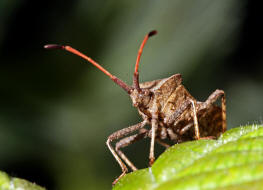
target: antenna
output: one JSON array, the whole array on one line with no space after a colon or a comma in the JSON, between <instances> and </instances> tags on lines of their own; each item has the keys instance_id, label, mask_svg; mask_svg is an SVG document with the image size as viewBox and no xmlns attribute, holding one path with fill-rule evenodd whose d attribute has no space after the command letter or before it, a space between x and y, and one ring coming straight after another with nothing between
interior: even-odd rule
<instances>
[{"instance_id":1,"label":"antenna","mask_svg":"<svg viewBox=\"0 0 263 190\"><path fill-rule=\"evenodd\" d=\"M139 64L142 52L143 52L143 49L149 37L153 36L154 35L158 33L156 32L158 31L154 30L152 31L151 31L145 36L143 41L139 49L136 62L134 74L133 79L133 87L137 89L139 91L141 91L139 84L139 71L138 73Z\"/></svg>"},{"instance_id":2,"label":"antenna","mask_svg":"<svg viewBox=\"0 0 263 190\"><path fill-rule=\"evenodd\" d=\"M69 46L60 45L54 44L49 44L44 46L45 49L60 49L65 50L74 54L84 59L92 64L100 70L105 74L109 76L112 81L113 81L122 88L123 88L129 95L132 88L129 86L124 82L115 76L113 75L96 62L92 59L89 57L85 55L79 51Z\"/></svg>"}]
</instances>

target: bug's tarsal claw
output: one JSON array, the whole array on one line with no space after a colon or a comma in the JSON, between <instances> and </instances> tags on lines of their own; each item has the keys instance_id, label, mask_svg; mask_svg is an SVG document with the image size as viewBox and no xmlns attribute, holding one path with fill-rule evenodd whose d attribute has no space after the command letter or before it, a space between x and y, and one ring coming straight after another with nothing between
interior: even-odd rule
<instances>
[{"instance_id":1,"label":"bug's tarsal claw","mask_svg":"<svg viewBox=\"0 0 263 190\"><path fill-rule=\"evenodd\" d=\"M153 159L152 157L149 162L149 166L151 167L155 161L154 157Z\"/></svg>"}]
</instances>

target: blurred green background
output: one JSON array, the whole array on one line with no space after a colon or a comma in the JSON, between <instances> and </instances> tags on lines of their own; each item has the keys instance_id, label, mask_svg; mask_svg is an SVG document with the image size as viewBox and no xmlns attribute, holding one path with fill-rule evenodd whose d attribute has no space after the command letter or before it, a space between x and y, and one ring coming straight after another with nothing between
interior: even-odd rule
<instances>
[{"instance_id":1,"label":"blurred green background","mask_svg":"<svg viewBox=\"0 0 263 190\"><path fill-rule=\"evenodd\" d=\"M215 1L207 0L196 1L172 0L135 0L131 1L103 0L60 0L46 1L20 0L0 0L0 152L0 169L13 176L24 178L48 188L57 190L110 189L112 181L122 172L105 144L106 138L113 132L140 121L141 119L126 93L95 67L68 53L59 50L49 51L43 49L43 45L52 43L69 44L90 56L113 74L130 84L138 49L145 34L153 29L158 30L158 35L150 39L143 52L140 68L140 80L145 81L168 77L175 73L182 73L185 87L198 99L203 101L217 88L225 90L227 97L227 109L228 129L243 124L262 123L263 72L262 59L262 12L256 1L220 0ZM130 159L140 168L146 167L148 162L149 138L124 149Z\"/></svg>"}]
</instances>

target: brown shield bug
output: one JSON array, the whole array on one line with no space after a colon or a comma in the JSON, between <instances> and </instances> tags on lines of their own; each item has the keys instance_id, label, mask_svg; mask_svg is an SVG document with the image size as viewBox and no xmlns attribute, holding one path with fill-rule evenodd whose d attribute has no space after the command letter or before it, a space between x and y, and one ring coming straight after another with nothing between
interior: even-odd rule
<instances>
[{"instance_id":1,"label":"brown shield bug","mask_svg":"<svg viewBox=\"0 0 263 190\"><path fill-rule=\"evenodd\" d=\"M139 113L142 117L143 121L139 123L115 132L107 138L106 144L122 169L122 174L112 183L114 184L123 176L127 173L128 169L125 163L134 171L138 169L134 165L125 155L120 149L141 139L148 137L151 139L149 158L149 165L151 166L154 162L155 158L154 153L154 147L155 141L167 148L169 145L162 141L168 139L177 143L192 140L217 138L222 133L226 131L226 114L225 93L221 90L217 90L212 93L205 102L198 101L193 97L191 95L182 84L182 79L180 74L175 74L167 78L143 83L139 83L139 73L138 71L140 58L144 47L149 37L155 35L158 31L150 31L145 37L139 49L133 77L133 85L130 86L109 72L89 57L83 54L77 50L69 46L65 46L52 44L44 46L47 49L63 49L79 56L86 60L110 77L110 79L118 85L128 93L132 101L133 106L137 108ZM217 106L215 103L218 98L221 98L221 106ZM110 143L115 140L119 140L115 145L115 150ZM138 132L129 137L128 135L134 132ZM146 128L146 124L150 126L150 128Z\"/></svg>"}]
</instances>

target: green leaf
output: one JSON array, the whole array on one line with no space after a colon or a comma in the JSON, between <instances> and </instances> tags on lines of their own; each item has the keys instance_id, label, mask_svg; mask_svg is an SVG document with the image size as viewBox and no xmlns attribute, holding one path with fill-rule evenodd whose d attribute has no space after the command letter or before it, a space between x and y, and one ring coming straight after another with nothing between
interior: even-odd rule
<instances>
[{"instance_id":1,"label":"green leaf","mask_svg":"<svg viewBox=\"0 0 263 190\"><path fill-rule=\"evenodd\" d=\"M205 140L191 141L174 145L163 153L156 161L151 168L136 171L128 174L121 179L113 188L113 190L137 190L141 189L146 190L183 190L187 189L194 190L204 189L219 190L244 190L246 189L261 190L263 186L263 126L257 125L252 125L232 129L223 134L218 140Z\"/></svg>"},{"instance_id":2,"label":"green leaf","mask_svg":"<svg viewBox=\"0 0 263 190\"><path fill-rule=\"evenodd\" d=\"M45 189L35 184L22 179L10 177L5 173L0 171L0 190L45 190Z\"/></svg>"}]
</instances>

